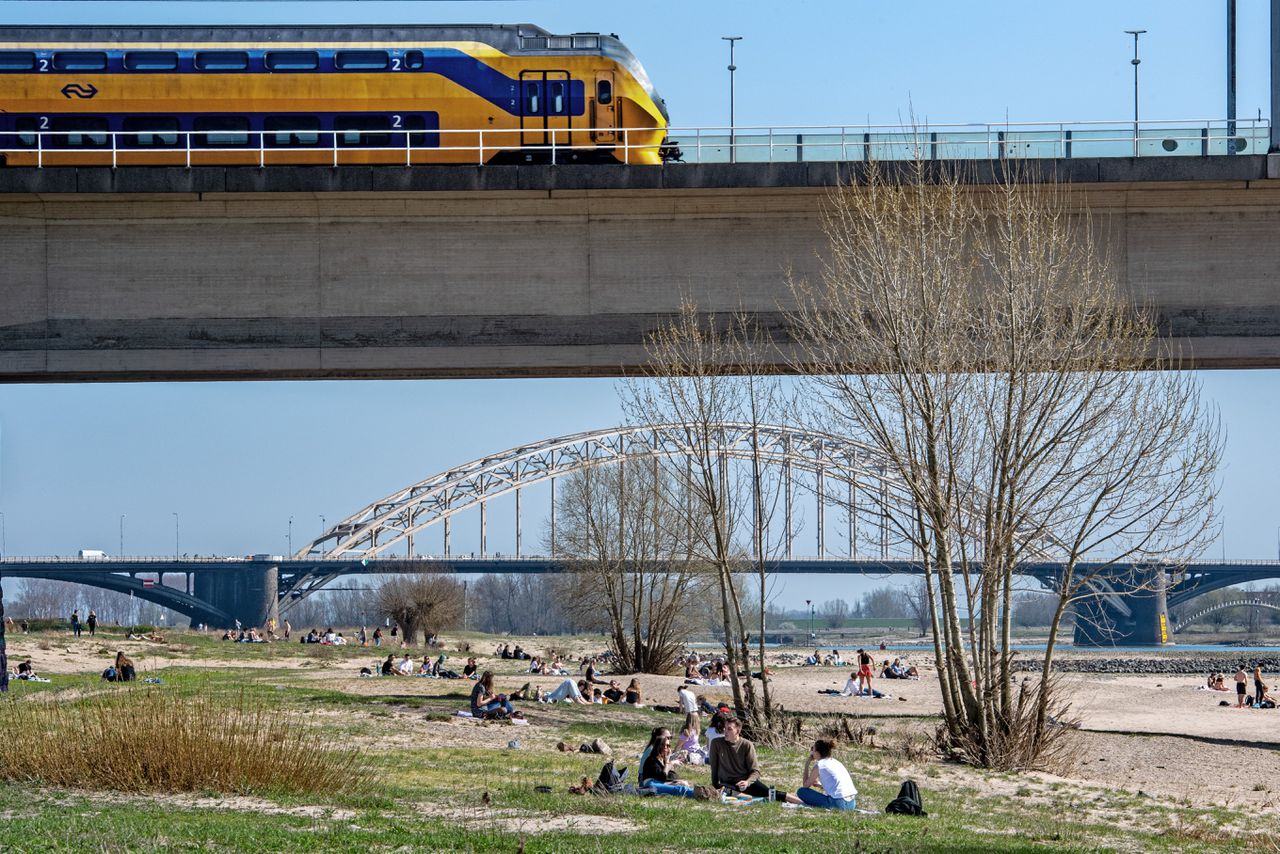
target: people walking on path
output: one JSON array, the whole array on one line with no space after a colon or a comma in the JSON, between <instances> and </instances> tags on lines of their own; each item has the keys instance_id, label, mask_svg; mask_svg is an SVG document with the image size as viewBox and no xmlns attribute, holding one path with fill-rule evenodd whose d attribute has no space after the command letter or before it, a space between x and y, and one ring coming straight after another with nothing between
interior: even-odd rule
<instances>
[{"instance_id":1,"label":"people walking on path","mask_svg":"<svg viewBox=\"0 0 1280 854\"><path fill-rule=\"evenodd\" d=\"M98 619L95 611L91 609L87 618L87 624L91 637L95 636Z\"/></svg>"},{"instance_id":2,"label":"people walking on path","mask_svg":"<svg viewBox=\"0 0 1280 854\"><path fill-rule=\"evenodd\" d=\"M81 623L78 609L73 610L70 621L74 637L79 638L81 635Z\"/></svg>"}]
</instances>

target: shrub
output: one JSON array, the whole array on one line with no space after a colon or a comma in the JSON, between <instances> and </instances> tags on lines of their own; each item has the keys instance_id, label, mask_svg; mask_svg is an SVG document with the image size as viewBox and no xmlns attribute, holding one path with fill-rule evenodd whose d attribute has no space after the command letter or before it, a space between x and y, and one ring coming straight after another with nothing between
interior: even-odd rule
<instances>
[{"instance_id":1,"label":"shrub","mask_svg":"<svg viewBox=\"0 0 1280 854\"><path fill-rule=\"evenodd\" d=\"M292 793L331 792L349 787L365 777L356 750L335 750L322 735L303 726L296 715L245 699L243 692L234 702L198 694L122 685L105 693L73 703L32 703L11 698L0 701L0 779L49 785L136 792L216 791L242 793L287 792Z\"/></svg>"}]
</instances>

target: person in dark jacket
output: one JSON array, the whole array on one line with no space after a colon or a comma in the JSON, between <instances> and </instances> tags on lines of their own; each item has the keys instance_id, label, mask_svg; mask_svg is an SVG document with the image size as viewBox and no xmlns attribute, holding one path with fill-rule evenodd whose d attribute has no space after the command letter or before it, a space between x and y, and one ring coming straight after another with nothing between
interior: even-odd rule
<instances>
[{"instance_id":1,"label":"person in dark jacket","mask_svg":"<svg viewBox=\"0 0 1280 854\"><path fill-rule=\"evenodd\" d=\"M694 790L692 786L680 780L672 767L679 763L671 762L670 736L657 737L656 743L651 744L652 749L642 767L640 778L642 786L652 788L657 794L691 798L694 797Z\"/></svg>"}]
</instances>

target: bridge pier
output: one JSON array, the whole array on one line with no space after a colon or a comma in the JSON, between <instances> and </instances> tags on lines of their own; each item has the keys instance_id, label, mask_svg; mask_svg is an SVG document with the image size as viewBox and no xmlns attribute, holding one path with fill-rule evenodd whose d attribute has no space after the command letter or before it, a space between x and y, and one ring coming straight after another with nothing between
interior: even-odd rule
<instances>
[{"instance_id":1,"label":"bridge pier","mask_svg":"<svg viewBox=\"0 0 1280 854\"><path fill-rule=\"evenodd\" d=\"M279 568L275 565L252 564L248 566L214 571L196 571L194 582L195 595L240 621L244 627L265 627L269 619L278 619L278 598Z\"/></svg>"},{"instance_id":2,"label":"bridge pier","mask_svg":"<svg viewBox=\"0 0 1280 854\"><path fill-rule=\"evenodd\" d=\"M1138 577L1128 580L1125 585L1137 588L1134 592L1117 591L1114 596L1123 602L1130 612L1127 616L1109 602L1109 597L1092 598L1078 603L1074 606L1076 621L1073 643L1077 646L1138 646L1171 644L1171 628L1168 615L1168 573L1163 567L1139 571Z\"/></svg>"}]
</instances>

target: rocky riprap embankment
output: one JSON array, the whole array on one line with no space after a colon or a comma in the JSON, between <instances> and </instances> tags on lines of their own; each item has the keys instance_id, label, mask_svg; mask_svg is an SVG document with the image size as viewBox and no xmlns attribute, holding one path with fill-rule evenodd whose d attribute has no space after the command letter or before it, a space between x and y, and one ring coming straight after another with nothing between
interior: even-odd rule
<instances>
[{"instance_id":1,"label":"rocky riprap embankment","mask_svg":"<svg viewBox=\"0 0 1280 854\"><path fill-rule=\"evenodd\" d=\"M1280 670L1280 657L1271 655L1261 658L1245 653L1235 654L1180 656L1174 655L1158 658L1071 658L1055 659L1052 666L1055 672L1093 673L1104 674L1205 674L1211 672L1222 672L1231 675L1242 663L1251 672L1254 665L1260 664L1264 673L1274 673ZM1014 662L1014 670L1026 672L1039 672L1042 668L1040 662L1032 660Z\"/></svg>"}]
</instances>

